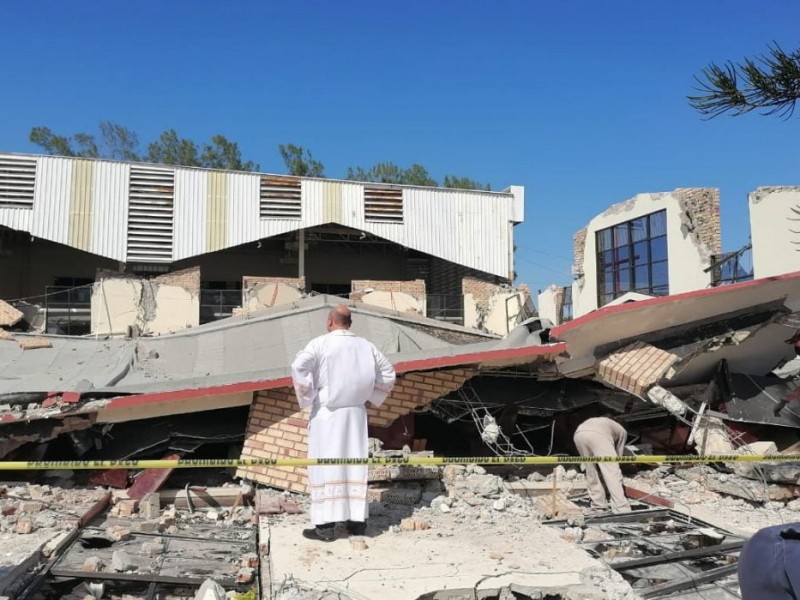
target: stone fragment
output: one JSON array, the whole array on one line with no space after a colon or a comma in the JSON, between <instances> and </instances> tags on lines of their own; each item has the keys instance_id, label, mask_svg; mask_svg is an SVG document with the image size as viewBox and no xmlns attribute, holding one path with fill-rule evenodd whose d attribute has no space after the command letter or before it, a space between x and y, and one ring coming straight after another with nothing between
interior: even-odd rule
<instances>
[{"instance_id":1,"label":"stone fragment","mask_svg":"<svg viewBox=\"0 0 800 600\"><path fill-rule=\"evenodd\" d=\"M255 570L251 568L243 567L237 572L236 579L236 583L241 584L247 584L252 582L255 574Z\"/></svg>"},{"instance_id":2,"label":"stone fragment","mask_svg":"<svg viewBox=\"0 0 800 600\"><path fill-rule=\"evenodd\" d=\"M561 535L561 538L569 542L577 542L582 540L583 534L583 530L579 527L566 527Z\"/></svg>"},{"instance_id":3,"label":"stone fragment","mask_svg":"<svg viewBox=\"0 0 800 600\"><path fill-rule=\"evenodd\" d=\"M130 555L126 552L121 550L113 551L111 563L111 567L114 571L121 572L131 571L136 569L136 565L132 561Z\"/></svg>"},{"instance_id":4,"label":"stone fragment","mask_svg":"<svg viewBox=\"0 0 800 600\"><path fill-rule=\"evenodd\" d=\"M121 517L126 518L134 515L138 507L138 501L133 499L125 499L119 501L115 507L117 514Z\"/></svg>"},{"instance_id":5,"label":"stone fragment","mask_svg":"<svg viewBox=\"0 0 800 600\"><path fill-rule=\"evenodd\" d=\"M504 511L507 507L507 505L506 500L501 498L501 499L496 500L493 504L493 509L499 512L500 512Z\"/></svg>"},{"instance_id":6,"label":"stone fragment","mask_svg":"<svg viewBox=\"0 0 800 600\"><path fill-rule=\"evenodd\" d=\"M28 534L32 533L34 529L34 525L32 520L27 518L20 518L16 524L16 532L19 534Z\"/></svg>"},{"instance_id":7,"label":"stone fragment","mask_svg":"<svg viewBox=\"0 0 800 600\"><path fill-rule=\"evenodd\" d=\"M154 533L159 532L162 526L159 520L146 520L138 524L138 531L144 533Z\"/></svg>"},{"instance_id":8,"label":"stone fragment","mask_svg":"<svg viewBox=\"0 0 800 600\"><path fill-rule=\"evenodd\" d=\"M206 579L195 594L194 600L226 600L226 591L217 583L211 579Z\"/></svg>"},{"instance_id":9,"label":"stone fragment","mask_svg":"<svg viewBox=\"0 0 800 600\"><path fill-rule=\"evenodd\" d=\"M431 508L435 510L435 509L439 508L440 510L443 505L449 508L452 504L452 499L446 496L438 496L433 499L430 503ZM442 512L448 512L443 510L442 510Z\"/></svg>"},{"instance_id":10,"label":"stone fragment","mask_svg":"<svg viewBox=\"0 0 800 600\"><path fill-rule=\"evenodd\" d=\"M415 528L414 519L409 517L410 518L405 518L401 520L400 525L400 529L403 531L413 531Z\"/></svg>"},{"instance_id":11,"label":"stone fragment","mask_svg":"<svg viewBox=\"0 0 800 600\"><path fill-rule=\"evenodd\" d=\"M365 538L361 537L351 537L349 538L351 549L355 551L365 551L368 547Z\"/></svg>"},{"instance_id":12,"label":"stone fragment","mask_svg":"<svg viewBox=\"0 0 800 600\"><path fill-rule=\"evenodd\" d=\"M206 514L206 518L211 521L217 521L222 520L223 516L221 512L216 510L209 510Z\"/></svg>"},{"instance_id":13,"label":"stone fragment","mask_svg":"<svg viewBox=\"0 0 800 600\"><path fill-rule=\"evenodd\" d=\"M43 506L42 502L36 501L20 501L18 508L20 512L25 513L34 513L42 511Z\"/></svg>"},{"instance_id":14,"label":"stone fragment","mask_svg":"<svg viewBox=\"0 0 800 600\"><path fill-rule=\"evenodd\" d=\"M439 508L440 512L444 513L448 513L452 511L451 506L445 503L440 503Z\"/></svg>"},{"instance_id":15,"label":"stone fragment","mask_svg":"<svg viewBox=\"0 0 800 600\"><path fill-rule=\"evenodd\" d=\"M156 538L151 541L143 543L142 546L142 551L146 556L151 557L155 557L160 555L164 552L165 544L161 538Z\"/></svg>"},{"instance_id":16,"label":"stone fragment","mask_svg":"<svg viewBox=\"0 0 800 600\"><path fill-rule=\"evenodd\" d=\"M483 497L491 497L496 496L502 491L502 479L497 476L485 474L475 474L468 477L466 482L469 489L476 494Z\"/></svg>"},{"instance_id":17,"label":"stone fragment","mask_svg":"<svg viewBox=\"0 0 800 600\"><path fill-rule=\"evenodd\" d=\"M145 494L139 505L139 514L145 519L157 519L161 517L160 502L160 495L156 492Z\"/></svg>"},{"instance_id":18,"label":"stone fragment","mask_svg":"<svg viewBox=\"0 0 800 600\"><path fill-rule=\"evenodd\" d=\"M114 525L106 528L106 533L112 540L117 541L128 540L131 536L131 529L126 527L117 525Z\"/></svg>"},{"instance_id":19,"label":"stone fragment","mask_svg":"<svg viewBox=\"0 0 800 600\"><path fill-rule=\"evenodd\" d=\"M92 572L100 572L104 565L103 561L99 557L95 556L89 556L84 562L81 568L83 571Z\"/></svg>"},{"instance_id":20,"label":"stone fragment","mask_svg":"<svg viewBox=\"0 0 800 600\"><path fill-rule=\"evenodd\" d=\"M242 556L240 560L241 567L253 568L254 569L258 567L259 563L259 559L257 553L249 553Z\"/></svg>"},{"instance_id":21,"label":"stone fragment","mask_svg":"<svg viewBox=\"0 0 800 600\"><path fill-rule=\"evenodd\" d=\"M466 467L462 465L448 465L443 468L442 477L445 482L450 484L454 482L465 473Z\"/></svg>"}]
</instances>

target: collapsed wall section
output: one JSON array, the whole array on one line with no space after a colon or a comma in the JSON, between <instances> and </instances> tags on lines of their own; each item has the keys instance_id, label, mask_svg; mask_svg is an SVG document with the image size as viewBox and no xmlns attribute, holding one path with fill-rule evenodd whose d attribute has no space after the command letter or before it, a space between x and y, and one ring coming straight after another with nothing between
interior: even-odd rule
<instances>
[{"instance_id":1,"label":"collapsed wall section","mask_svg":"<svg viewBox=\"0 0 800 600\"><path fill-rule=\"evenodd\" d=\"M293 389L287 387L257 392L254 396L247 427L246 436L241 459L305 458L308 448L307 432L308 410L299 410ZM457 368L405 374L399 377L396 385L386 402L378 409L372 408L368 410L370 426L384 427L401 417L459 388L477 373L473 368ZM253 467L237 469L236 476L263 484L297 492L306 492L308 483L306 469L301 467Z\"/></svg>"}]
</instances>

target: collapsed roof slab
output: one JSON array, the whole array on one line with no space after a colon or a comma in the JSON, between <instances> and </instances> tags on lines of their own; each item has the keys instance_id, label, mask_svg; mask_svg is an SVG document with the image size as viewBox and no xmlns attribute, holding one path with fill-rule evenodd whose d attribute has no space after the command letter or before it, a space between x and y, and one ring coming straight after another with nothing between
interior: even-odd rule
<instances>
[{"instance_id":1,"label":"collapsed roof slab","mask_svg":"<svg viewBox=\"0 0 800 600\"><path fill-rule=\"evenodd\" d=\"M558 370L567 377L581 377L595 373L597 361L606 355L636 340L645 340L654 345L685 345L691 340L699 342L714 339L714 335L706 334L699 328L715 324L725 332L731 319L757 313L763 314L759 322L748 324L753 332L736 340L737 344L729 344L727 350L709 357L708 353L719 349L719 345L710 344L704 352L697 353L681 364L681 369L688 373L680 382L691 383L708 378L720 359L727 358L732 371L756 374L764 374L794 354L793 347L783 342L793 333L790 328L777 322L779 317L800 311L800 272L621 305L604 307L553 329L550 336L567 344L569 358L559 361Z\"/></svg>"},{"instance_id":2,"label":"collapsed roof slab","mask_svg":"<svg viewBox=\"0 0 800 600\"><path fill-rule=\"evenodd\" d=\"M22 355L15 345L0 344L0 395L50 391L81 391L84 401L68 410L99 411L100 422L114 422L249 404L254 391L291 387L290 365L295 355L311 338L324 332L326 318L331 306L342 303L342 299L320 296L299 302L291 307L272 310L250 319L230 319L179 333L135 340L103 340L51 337L52 347ZM490 368L524 365L547 364L552 371L555 357L567 350L564 344L531 345L529 336L512 345L495 337L434 320L349 303L354 315L353 331L375 343L395 365L399 374L469 365ZM463 339L482 340L457 345L442 339L442 332L470 334ZM37 411L28 411L15 418L36 418ZM53 416L49 411L40 417ZM87 398L98 398L86 404Z\"/></svg>"}]
</instances>

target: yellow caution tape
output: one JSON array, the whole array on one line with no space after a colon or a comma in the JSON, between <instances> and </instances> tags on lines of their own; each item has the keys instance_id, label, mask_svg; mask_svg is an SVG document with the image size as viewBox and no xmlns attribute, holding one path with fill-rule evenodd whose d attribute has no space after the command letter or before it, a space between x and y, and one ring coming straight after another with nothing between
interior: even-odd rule
<instances>
[{"instance_id":1,"label":"yellow caution tape","mask_svg":"<svg viewBox=\"0 0 800 600\"><path fill-rule=\"evenodd\" d=\"M800 454L751 455L745 454L716 454L703 456L693 455L655 455L583 457L579 456L523 456L501 457L421 457L415 456L384 458L327 458L321 459L299 458L235 459L130 460L8 461L0 461L0 471L53 470L165 469L277 467L297 467L339 465L432 465L436 466L477 464L482 465L548 465L594 463L652 464L657 463L713 463L736 462L800 462Z\"/></svg>"}]
</instances>

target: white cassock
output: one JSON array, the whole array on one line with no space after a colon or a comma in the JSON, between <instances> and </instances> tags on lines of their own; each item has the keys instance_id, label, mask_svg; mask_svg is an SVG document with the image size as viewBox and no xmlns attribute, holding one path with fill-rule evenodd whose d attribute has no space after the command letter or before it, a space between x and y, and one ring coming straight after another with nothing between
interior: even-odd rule
<instances>
[{"instance_id":1,"label":"white cassock","mask_svg":"<svg viewBox=\"0 0 800 600\"><path fill-rule=\"evenodd\" d=\"M393 366L373 344L347 330L334 330L327 334L313 339L296 357L292 365L292 374L296 395L301 408L311 408L308 429L308 458L368 458L367 401L377 407L383 403L394 385L395 373ZM334 465L308 467L311 501L310 519L314 525L347 521L365 521L368 515L367 488L367 465Z\"/></svg>"}]
</instances>

